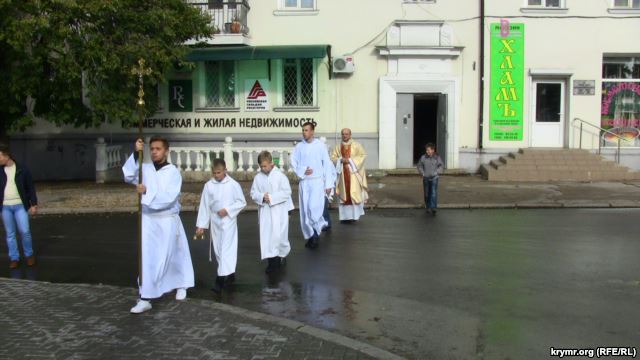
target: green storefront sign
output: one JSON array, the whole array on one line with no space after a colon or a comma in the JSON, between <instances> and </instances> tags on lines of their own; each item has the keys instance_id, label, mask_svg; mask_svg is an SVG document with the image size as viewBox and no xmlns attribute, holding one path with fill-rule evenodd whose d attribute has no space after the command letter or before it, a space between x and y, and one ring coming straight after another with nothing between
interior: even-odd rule
<instances>
[{"instance_id":1,"label":"green storefront sign","mask_svg":"<svg viewBox=\"0 0 640 360\"><path fill-rule=\"evenodd\" d=\"M192 103L193 92L192 89L192 80L169 80L168 84L169 84L168 94L169 96L169 112L191 112L193 108Z\"/></svg>"},{"instance_id":2,"label":"green storefront sign","mask_svg":"<svg viewBox=\"0 0 640 360\"><path fill-rule=\"evenodd\" d=\"M491 27L491 55L490 60L491 66L490 81L490 140L497 141L519 141L523 139L523 100L524 78L524 24L508 24L493 23Z\"/></svg>"}]
</instances>

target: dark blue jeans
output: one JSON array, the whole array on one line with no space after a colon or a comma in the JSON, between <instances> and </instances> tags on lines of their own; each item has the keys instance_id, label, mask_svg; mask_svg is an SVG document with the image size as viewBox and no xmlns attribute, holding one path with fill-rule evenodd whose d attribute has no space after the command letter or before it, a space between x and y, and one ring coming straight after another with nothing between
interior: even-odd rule
<instances>
[{"instance_id":1,"label":"dark blue jeans","mask_svg":"<svg viewBox=\"0 0 640 360\"><path fill-rule=\"evenodd\" d=\"M332 226L330 213L329 210L329 201L327 197L325 195L325 205L323 215L324 220L328 223L327 226L329 228Z\"/></svg>"},{"instance_id":2,"label":"dark blue jeans","mask_svg":"<svg viewBox=\"0 0 640 360\"><path fill-rule=\"evenodd\" d=\"M423 177L423 181L424 197L425 205L427 209L433 209L437 208L437 197L438 177L432 178Z\"/></svg>"}]
</instances>

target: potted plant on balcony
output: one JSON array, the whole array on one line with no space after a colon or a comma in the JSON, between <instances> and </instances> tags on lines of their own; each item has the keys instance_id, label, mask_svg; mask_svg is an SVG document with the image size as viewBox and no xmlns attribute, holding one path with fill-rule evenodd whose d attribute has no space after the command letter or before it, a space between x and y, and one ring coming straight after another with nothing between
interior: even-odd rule
<instances>
[{"instance_id":1,"label":"potted plant on balcony","mask_svg":"<svg viewBox=\"0 0 640 360\"><path fill-rule=\"evenodd\" d=\"M237 16L235 17L234 17L230 26L230 32L236 34L237 34L241 33L242 29L242 23L241 23L239 18Z\"/></svg>"}]
</instances>

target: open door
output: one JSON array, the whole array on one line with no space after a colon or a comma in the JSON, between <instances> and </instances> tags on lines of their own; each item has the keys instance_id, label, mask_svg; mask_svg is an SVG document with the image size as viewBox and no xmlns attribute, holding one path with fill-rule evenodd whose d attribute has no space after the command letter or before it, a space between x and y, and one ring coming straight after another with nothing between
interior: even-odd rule
<instances>
[{"instance_id":1,"label":"open door","mask_svg":"<svg viewBox=\"0 0 640 360\"><path fill-rule=\"evenodd\" d=\"M447 94L438 94L437 124L437 135L436 150L438 154L442 159L444 163L446 169L447 160L446 162L447 148L447 138L448 140L447 125L448 120L447 117Z\"/></svg>"},{"instance_id":2,"label":"open door","mask_svg":"<svg viewBox=\"0 0 640 360\"><path fill-rule=\"evenodd\" d=\"M414 116L414 94L397 94L396 127L396 168L410 168L414 166L413 159Z\"/></svg>"}]
</instances>

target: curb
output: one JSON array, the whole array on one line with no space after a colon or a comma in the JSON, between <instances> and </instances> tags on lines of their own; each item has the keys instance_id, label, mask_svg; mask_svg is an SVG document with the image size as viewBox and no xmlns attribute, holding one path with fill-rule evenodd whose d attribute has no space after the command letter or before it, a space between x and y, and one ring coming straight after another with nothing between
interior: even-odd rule
<instances>
[{"instance_id":1,"label":"curb","mask_svg":"<svg viewBox=\"0 0 640 360\"><path fill-rule=\"evenodd\" d=\"M188 298L187 303L193 303L212 308L219 311L229 313L254 320L261 321L288 328L304 334L346 347L377 359L390 360L403 360L404 358L369 344L341 335L305 324L297 321L257 312L213 301L208 300ZM43 281L25 280L19 280L7 278L2 278L1 281L14 282L29 282L52 285L80 286L90 288L109 288L121 291L127 291L134 294L134 290L129 288L110 285L99 284L73 283L55 283Z\"/></svg>"},{"instance_id":2,"label":"curb","mask_svg":"<svg viewBox=\"0 0 640 360\"><path fill-rule=\"evenodd\" d=\"M602 202L584 203L576 201L565 201L556 203L462 203L442 204L438 205L440 209L466 210L481 209L584 209L615 209L635 209L640 208L640 203L614 202ZM118 207L114 208L40 208L37 215L69 215L92 214L108 214L135 213L138 211L137 207ZM382 209L380 210L393 209L403 210L412 209L423 209L424 205L402 204L374 204L366 206L366 210L370 210ZM198 206L183 206L182 213L198 211ZM243 211L253 212L257 211L257 206L247 206Z\"/></svg>"}]
</instances>

